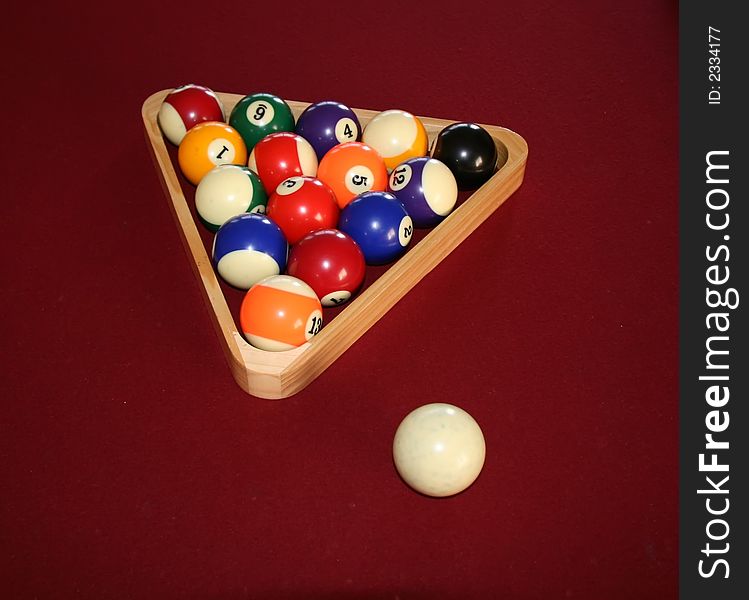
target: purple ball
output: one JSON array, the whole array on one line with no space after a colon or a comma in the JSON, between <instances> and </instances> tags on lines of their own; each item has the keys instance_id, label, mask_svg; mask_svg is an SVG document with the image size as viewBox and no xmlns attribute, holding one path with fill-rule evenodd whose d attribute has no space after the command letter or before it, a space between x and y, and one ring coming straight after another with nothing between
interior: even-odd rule
<instances>
[{"instance_id":1,"label":"purple ball","mask_svg":"<svg viewBox=\"0 0 749 600\"><path fill-rule=\"evenodd\" d=\"M319 161L332 148L340 143L358 141L361 135L361 126L355 113L348 107L341 103L333 101L323 101L311 105L302 113L297 121L295 132L307 140L312 146L316 153Z\"/></svg>"},{"instance_id":2,"label":"purple ball","mask_svg":"<svg viewBox=\"0 0 749 600\"><path fill-rule=\"evenodd\" d=\"M426 157L418 157L406 161L398 165L390 174L387 191L394 195L403 205L413 220L415 226L420 228L431 227L437 224L447 216L453 209L457 201L458 189L455 177L447 166L438 160Z\"/></svg>"}]
</instances>

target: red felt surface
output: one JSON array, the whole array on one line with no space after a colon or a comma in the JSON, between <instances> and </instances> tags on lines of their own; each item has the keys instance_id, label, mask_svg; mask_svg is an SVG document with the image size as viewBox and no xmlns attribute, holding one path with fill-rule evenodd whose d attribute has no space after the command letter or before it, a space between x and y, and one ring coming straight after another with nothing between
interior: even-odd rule
<instances>
[{"instance_id":1,"label":"red felt surface","mask_svg":"<svg viewBox=\"0 0 749 600\"><path fill-rule=\"evenodd\" d=\"M5 598L674 598L677 590L677 5L675 1L589 2L472 3L442 10L398 1L363 6L248 3L77 3L71 6L16 5L1 24L6 53L4 113L1 331L3 401L0 413L0 583ZM337 99L371 109L397 107L432 116L507 125L527 138L531 151L525 183L518 193L303 393L278 403L253 399L237 388L228 370L146 149L140 122L140 104L151 92L191 81L234 93L268 90L298 100ZM460 496L439 501L416 495L399 480L391 463L392 434L406 412L427 401L452 401L472 413L484 429L489 454L477 484Z\"/></svg>"}]
</instances>

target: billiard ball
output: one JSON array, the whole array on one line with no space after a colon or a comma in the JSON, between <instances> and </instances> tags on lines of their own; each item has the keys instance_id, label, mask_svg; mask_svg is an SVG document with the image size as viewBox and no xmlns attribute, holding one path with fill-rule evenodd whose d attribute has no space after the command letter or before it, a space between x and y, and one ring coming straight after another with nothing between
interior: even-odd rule
<instances>
[{"instance_id":1,"label":"billiard ball","mask_svg":"<svg viewBox=\"0 0 749 600\"><path fill-rule=\"evenodd\" d=\"M247 167L227 164L217 166L202 178L196 189L195 198L196 209L200 219L209 230L216 231L227 220L232 217L245 212L260 213L265 213L267 196L258 176Z\"/></svg>"},{"instance_id":2,"label":"billiard ball","mask_svg":"<svg viewBox=\"0 0 749 600\"><path fill-rule=\"evenodd\" d=\"M235 106L230 115L229 124L239 132L250 152L259 141L267 135L280 132L293 132L295 124L294 118L290 108L280 97L267 93L257 93L243 97Z\"/></svg>"},{"instance_id":3,"label":"billiard ball","mask_svg":"<svg viewBox=\"0 0 749 600\"><path fill-rule=\"evenodd\" d=\"M240 306L240 326L248 342L257 348L269 351L283 351L297 347L308 341L319 332L322 326L322 310L320 302L312 289L304 282L294 277L286 275L274 275L266 278L253 285L246 294Z\"/></svg>"},{"instance_id":4,"label":"billiard ball","mask_svg":"<svg viewBox=\"0 0 749 600\"><path fill-rule=\"evenodd\" d=\"M408 159L426 155L428 147L428 137L423 124L419 118L406 111L393 109L378 113L365 127L362 136L362 141L376 150L383 159L389 171L402 162Z\"/></svg>"},{"instance_id":5,"label":"billiard ball","mask_svg":"<svg viewBox=\"0 0 749 600\"><path fill-rule=\"evenodd\" d=\"M419 407L406 416L397 429L393 443L393 456L396 469L404 481L415 490L423 494L435 497L444 497L456 494L466 489L476 480L484 465L486 449L484 437L480 427L471 415L459 407L444 403L434 403Z\"/></svg>"},{"instance_id":6,"label":"billiard ball","mask_svg":"<svg viewBox=\"0 0 749 600\"><path fill-rule=\"evenodd\" d=\"M438 223L451 212L457 202L458 190L455 178L449 169L441 161L424 157L420 157L407 160L396 167L390 175L387 191L393 194L402 203L413 220L415 227L432 227Z\"/></svg>"},{"instance_id":7,"label":"billiard ball","mask_svg":"<svg viewBox=\"0 0 749 600\"><path fill-rule=\"evenodd\" d=\"M189 84L175 89L167 95L160 108L156 119L165 137L173 144L179 146L187 131L200 122L209 121L225 121L224 109L220 100L214 92L206 87L193 84Z\"/></svg>"},{"instance_id":8,"label":"billiard ball","mask_svg":"<svg viewBox=\"0 0 749 600\"><path fill-rule=\"evenodd\" d=\"M269 134L256 144L249 156L248 166L258 174L268 194L272 194L281 182L290 177L299 176L315 176L317 172L318 162L316 155L309 142L297 134L288 132Z\"/></svg>"},{"instance_id":9,"label":"billiard ball","mask_svg":"<svg viewBox=\"0 0 749 600\"><path fill-rule=\"evenodd\" d=\"M359 121L355 113L347 106L341 103L333 101L323 101L311 105L303 111L297 122L296 133L308 140L315 150L319 161L334 146L342 143L360 140L361 129Z\"/></svg>"},{"instance_id":10,"label":"billiard ball","mask_svg":"<svg viewBox=\"0 0 749 600\"><path fill-rule=\"evenodd\" d=\"M363 282L365 275L365 261L362 251L353 239L337 229L324 229L309 234L290 248L287 273L304 281L313 289L325 307L338 306L349 300Z\"/></svg>"},{"instance_id":11,"label":"billiard ball","mask_svg":"<svg viewBox=\"0 0 749 600\"><path fill-rule=\"evenodd\" d=\"M313 231L337 226L340 211L333 192L328 186L315 177L292 177L281 182L269 199L267 209L267 216L278 224L285 236L289 244L294 244L307 234Z\"/></svg>"},{"instance_id":12,"label":"billiard ball","mask_svg":"<svg viewBox=\"0 0 749 600\"><path fill-rule=\"evenodd\" d=\"M387 185L387 170L381 157L374 149L361 142L348 142L333 147L320 161L317 177L328 185L334 192L340 208L344 208L355 196L368 191L384 191Z\"/></svg>"},{"instance_id":13,"label":"billiard ball","mask_svg":"<svg viewBox=\"0 0 749 600\"><path fill-rule=\"evenodd\" d=\"M247 289L265 277L279 274L285 269L288 252L288 244L279 226L263 215L255 213L245 213L228 219L217 231L214 239L212 253L214 263L219 274L230 285L242 289Z\"/></svg>"},{"instance_id":14,"label":"billiard ball","mask_svg":"<svg viewBox=\"0 0 749 600\"><path fill-rule=\"evenodd\" d=\"M215 167L221 164L233 164L244 165L247 160L247 153L243 140L235 130L225 123L208 121L198 124L188 131L180 144L178 151L178 162L181 172L193 185L197 185L204 176Z\"/></svg>"},{"instance_id":15,"label":"billiard ball","mask_svg":"<svg viewBox=\"0 0 749 600\"><path fill-rule=\"evenodd\" d=\"M431 156L446 164L455 177L460 190L473 190L478 188L492 176L497 167L498 154L496 145L491 135L483 128L476 124L463 122L452 124L446 127L439 133L432 150Z\"/></svg>"},{"instance_id":16,"label":"billiard ball","mask_svg":"<svg viewBox=\"0 0 749 600\"><path fill-rule=\"evenodd\" d=\"M405 250L412 238L413 230L413 222L403 206L392 194L377 191L361 194L342 210L339 221L339 229L350 236L360 247L364 255L366 263L372 265L386 264L398 258Z\"/></svg>"}]
</instances>

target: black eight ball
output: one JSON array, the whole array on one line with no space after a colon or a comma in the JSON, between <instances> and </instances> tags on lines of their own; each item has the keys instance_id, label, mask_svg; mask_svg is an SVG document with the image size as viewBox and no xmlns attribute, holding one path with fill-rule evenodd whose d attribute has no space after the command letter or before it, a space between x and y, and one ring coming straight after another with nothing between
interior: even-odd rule
<instances>
[{"instance_id":1,"label":"black eight ball","mask_svg":"<svg viewBox=\"0 0 749 600\"><path fill-rule=\"evenodd\" d=\"M452 124L446 127L439 133L432 151L432 157L441 161L450 169L456 179L459 189L464 190L473 190L478 188L490 178L496 170L498 155L494 140L486 130L476 124L463 122Z\"/></svg>"}]
</instances>

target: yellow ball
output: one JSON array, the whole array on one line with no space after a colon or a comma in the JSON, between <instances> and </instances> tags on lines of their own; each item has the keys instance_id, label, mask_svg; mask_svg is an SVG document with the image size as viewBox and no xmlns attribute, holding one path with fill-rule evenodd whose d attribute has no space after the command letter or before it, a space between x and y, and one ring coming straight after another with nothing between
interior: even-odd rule
<instances>
[{"instance_id":1,"label":"yellow ball","mask_svg":"<svg viewBox=\"0 0 749 600\"><path fill-rule=\"evenodd\" d=\"M420 119L407 111L394 109L379 113L370 121L364 129L362 137L362 142L375 149L382 157L389 172L401 163L409 159L426 155L428 146L428 137L424 126Z\"/></svg>"},{"instance_id":2,"label":"yellow ball","mask_svg":"<svg viewBox=\"0 0 749 600\"><path fill-rule=\"evenodd\" d=\"M181 142L178 152L178 163L183 174L192 184L197 185L203 177L216 166L223 164L245 165L247 161L247 151L244 141L236 130L225 123L212 121L199 124L190 129Z\"/></svg>"}]
</instances>

